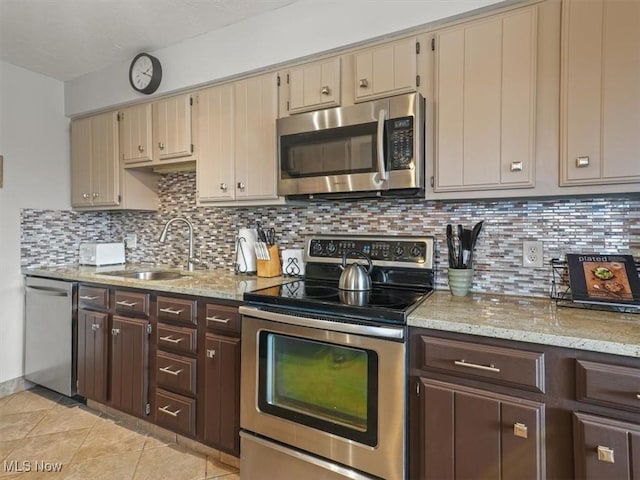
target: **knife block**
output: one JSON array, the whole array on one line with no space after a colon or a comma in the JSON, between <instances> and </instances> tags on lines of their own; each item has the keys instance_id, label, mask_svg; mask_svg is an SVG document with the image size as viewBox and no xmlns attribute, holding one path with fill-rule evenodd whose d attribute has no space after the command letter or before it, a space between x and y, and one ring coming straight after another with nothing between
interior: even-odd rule
<instances>
[{"instance_id":1,"label":"knife block","mask_svg":"<svg viewBox=\"0 0 640 480\"><path fill-rule=\"evenodd\" d=\"M272 245L268 247L270 259L268 260L256 260L257 272L257 277L271 277L280 276L282 272L281 267L279 252L277 245Z\"/></svg>"}]
</instances>

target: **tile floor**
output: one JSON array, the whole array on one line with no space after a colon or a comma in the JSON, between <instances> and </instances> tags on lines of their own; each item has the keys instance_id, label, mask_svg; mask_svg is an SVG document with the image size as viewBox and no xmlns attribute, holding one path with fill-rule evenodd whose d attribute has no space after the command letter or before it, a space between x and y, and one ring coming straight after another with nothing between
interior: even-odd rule
<instances>
[{"instance_id":1,"label":"tile floor","mask_svg":"<svg viewBox=\"0 0 640 480\"><path fill-rule=\"evenodd\" d=\"M125 426L118 420L94 411L75 401L42 388L36 388L0 398L0 480L18 479L25 480L37 479L56 480L66 479L119 480L157 480L162 479L183 480L240 480L239 473L237 469L173 443L160 440L146 433L134 430Z\"/></svg>"}]
</instances>

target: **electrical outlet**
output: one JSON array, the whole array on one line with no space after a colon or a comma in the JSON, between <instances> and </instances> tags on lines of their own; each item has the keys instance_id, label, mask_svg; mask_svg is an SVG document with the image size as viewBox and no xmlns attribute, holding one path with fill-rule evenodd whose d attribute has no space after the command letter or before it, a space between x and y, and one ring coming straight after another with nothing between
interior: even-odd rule
<instances>
[{"instance_id":1,"label":"electrical outlet","mask_svg":"<svg viewBox=\"0 0 640 480\"><path fill-rule=\"evenodd\" d=\"M126 234L124 240L126 248L131 249L136 248L137 244L137 235L134 233L129 233L131 234Z\"/></svg>"},{"instance_id":2,"label":"electrical outlet","mask_svg":"<svg viewBox=\"0 0 640 480\"><path fill-rule=\"evenodd\" d=\"M523 247L522 262L524 267L533 268L539 268L543 267L543 245L541 241L523 241Z\"/></svg>"}]
</instances>

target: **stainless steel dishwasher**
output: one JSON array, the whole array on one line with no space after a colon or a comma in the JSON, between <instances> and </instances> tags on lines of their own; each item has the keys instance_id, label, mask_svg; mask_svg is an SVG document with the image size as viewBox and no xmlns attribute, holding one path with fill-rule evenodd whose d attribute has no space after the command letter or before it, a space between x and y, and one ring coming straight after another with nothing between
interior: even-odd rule
<instances>
[{"instance_id":1,"label":"stainless steel dishwasher","mask_svg":"<svg viewBox=\"0 0 640 480\"><path fill-rule=\"evenodd\" d=\"M75 338L77 334L76 291L77 283L34 277L26 277L25 284L25 379L70 397L76 394L76 343Z\"/></svg>"}]
</instances>

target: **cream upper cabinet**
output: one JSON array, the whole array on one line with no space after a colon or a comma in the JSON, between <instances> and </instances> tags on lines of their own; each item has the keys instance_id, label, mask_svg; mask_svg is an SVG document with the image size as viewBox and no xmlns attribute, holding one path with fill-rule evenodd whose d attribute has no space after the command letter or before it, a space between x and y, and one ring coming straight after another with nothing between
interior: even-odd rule
<instances>
[{"instance_id":1,"label":"cream upper cabinet","mask_svg":"<svg viewBox=\"0 0 640 480\"><path fill-rule=\"evenodd\" d=\"M564 0L562 18L561 137L561 185L589 185L640 182L640 0Z\"/></svg>"},{"instance_id":2,"label":"cream upper cabinet","mask_svg":"<svg viewBox=\"0 0 640 480\"><path fill-rule=\"evenodd\" d=\"M354 54L355 72L354 78L355 102L363 101L375 98L408 92L417 90L417 82L416 69L418 48L416 37L392 42L361 51Z\"/></svg>"},{"instance_id":3,"label":"cream upper cabinet","mask_svg":"<svg viewBox=\"0 0 640 480\"><path fill-rule=\"evenodd\" d=\"M440 30L435 33L434 82L434 96L435 150L433 187L435 192L533 187L535 183L535 151L536 75L537 45L537 10L535 5Z\"/></svg>"},{"instance_id":4,"label":"cream upper cabinet","mask_svg":"<svg viewBox=\"0 0 640 480\"><path fill-rule=\"evenodd\" d=\"M152 109L151 102L134 106L122 110L118 113L118 117L120 130L120 147L121 157L125 165L138 165L148 163L153 161L152 120Z\"/></svg>"},{"instance_id":5,"label":"cream upper cabinet","mask_svg":"<svg viewBox=\"0 0 640 480\"><path fill-rule=\"evenodd\" d=\"M198 189L197 198L200 203L232 201L272 200L277 198L276 132L275 125L277 114L277 74L270 73L199 91L196 96L196 103L199 149L196 171Z\"/></svg>"},{"instance_id":6,"label":"cream upper cabinet","mask_svg":"<svg viewBox=\"0 0 640 480\"><path fill-rule=\"evenodd\" d=\"M289 89L288 113L296 113L341 105L341 57L333 58L298 66L289 70L286 75Z\"/></svg>"},{"instance_id":7,"label":"cream upper cabinet","mask_svg":"<svg viewBox=\"0 0 640 480\"><path fill-rule=\"evenodd\" d=\"M194 160L193 152L194 148L192 134L192 95L187 93L159 100L153 103L153 121L154 155L157 163L172 163Z\"/></svg>"},{"instance_id":8,"label":"cream upper cabinet","mask_svg":"<svg viewBox=\"0 0 640 480\"><path fill-rule=\"evenodd\" d=\"M118 206L119 202L119 170L118 147L118 125L116 112L109 112L71 122L71 143L72 207L80 209L85 208Z\"/></svg>"}]
</instances>

